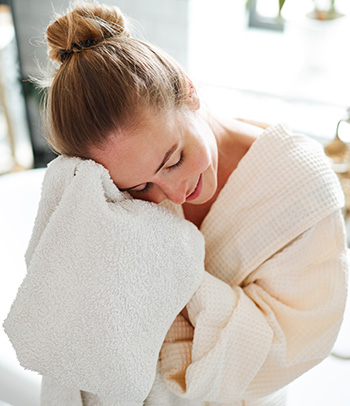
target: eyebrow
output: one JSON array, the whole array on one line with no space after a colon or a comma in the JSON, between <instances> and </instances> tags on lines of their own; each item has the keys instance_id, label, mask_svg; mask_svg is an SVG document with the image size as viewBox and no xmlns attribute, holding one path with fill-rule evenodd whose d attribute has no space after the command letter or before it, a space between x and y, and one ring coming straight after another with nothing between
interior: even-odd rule
<instances>
[{"instance_id":1,"label":"eyebrow","mask_svg":"<svg viewBox=\"0 0 350 406\"><path fill-rule=\"evenodd\" d=\"M170 158L173 153L175 152L178 147L178 144L174 144L166 153L161 163L154 173L155 174L157 174L162 168ZM119 188L119 190L123 192L126 191L133 189L139 186L141 184L126 188Z\"/></svg>"}]
</instances>

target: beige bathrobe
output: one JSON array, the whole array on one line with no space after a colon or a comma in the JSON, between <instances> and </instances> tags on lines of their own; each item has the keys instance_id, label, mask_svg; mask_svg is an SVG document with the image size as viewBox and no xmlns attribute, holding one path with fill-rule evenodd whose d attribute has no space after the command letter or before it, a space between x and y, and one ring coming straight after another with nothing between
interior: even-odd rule
<instances>
[{"instance_id":1,"label":"beige bathrobe","mask_svg":"<svg viewBox=\"0 0 350 406\"><path fill-rule=\"evenodd\" d=\"M303 136L290 134L285 127L280 125L268 128L252 146L230 178L200 228L206 240L206 271L204 280L187 306L192 326L179 314L168 333L160 354L155 382L143 406L279 406L285 404L284 386L326 357L330 352L341 324L346 298L346 274L348 266L344 226L341 209L344 203L342 192L336 177L331 170L319 144ZM42 396L44 406L101 406L97 397L89 393L65 390L44 377ZM168 204L168 208L183 217L182 207Z\"/></svg>"},{"instance_id":2,"label":"beige bathrobe","mask_svg":"<svg viewBox=\"0 0 350 406\"><path fill-rule=\"evenodd\" d=\"M209 406L221 404L228 406L279 406L285 404L285 391L280 389L323 359L329 354L340 326L346 298L346 273L348 266L346 252L344 226L340 208L343 204L343 196L336 177L331 171L319 145L306 137L290 134L286 127L279 125L267 129L252 146L228 181L200 228L206 240L205 280L187 306L189 316L194 328L180 315L173 324L162 347L156 380L145 406ZM183 216L181 207L168 204L179 216Z\"/></svg>"}]
</instances>

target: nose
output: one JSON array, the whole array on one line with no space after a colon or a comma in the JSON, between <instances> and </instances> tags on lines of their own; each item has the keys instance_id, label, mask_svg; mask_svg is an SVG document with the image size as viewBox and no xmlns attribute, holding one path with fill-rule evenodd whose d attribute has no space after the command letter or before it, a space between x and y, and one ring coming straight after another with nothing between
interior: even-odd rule
<instances>
[{"instance_id":1,"label":"nose","mask_svg":"<svg viewBox=\"0 0 350 406\"><path fill-rule=\"evenodd\" d=\"M173 184L169 182L169 183L163 186L162 189L167 198L168 199L176 204L182 205L186 200L187 188L187 182L185 179L184 181L177 183Z\"/></svg>"}]
</instances>

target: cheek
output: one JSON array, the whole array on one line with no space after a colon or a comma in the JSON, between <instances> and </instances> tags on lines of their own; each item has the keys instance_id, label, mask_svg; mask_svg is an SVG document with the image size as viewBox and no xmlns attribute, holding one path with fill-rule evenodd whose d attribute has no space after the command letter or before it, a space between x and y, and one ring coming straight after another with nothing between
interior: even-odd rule
<instances>
[{"instance_id":1,"label":"cheek","mask_svg":"<svg viewBox=\"0 0 350 406\"><path fill-rule=\"evenodd\" d=\"M198 145L195 151L193 159L193 164L195 171L201 173L205 172L212 162L212 156L210 149L205 145L201 143L202 144Z\"/></svg>"},{"instance_id":2,"label":"cheek","mask_svg":"<svg viewBox=\"0 0 350 406\"><path fill-rule=\"evenodd\" d=\"M215 137L213 133L207 126L203 124L198 130L198 137L195 144L194 152L196 156L197 164L202 173L203 172L210 167L215 167L217 158L217 146Z\"/></svg>"}]
</instances>

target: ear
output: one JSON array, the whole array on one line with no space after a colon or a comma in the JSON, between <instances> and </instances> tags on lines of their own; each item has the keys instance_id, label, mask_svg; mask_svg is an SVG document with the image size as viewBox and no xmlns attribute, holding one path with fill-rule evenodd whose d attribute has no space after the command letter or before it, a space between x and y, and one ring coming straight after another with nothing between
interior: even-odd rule
<instances>
[{"instance_id":1,"label":"ear","mask_svg":"<svg viewBox=\"0 0 350 406\"><path fill-rule=\"evenodd\" d=\"M188 100L189 104L194 111L198 110L200 107L200 100L197 93L196 89L192 81L186 76L188 85Z\"/></svg>"}]
</instances>

